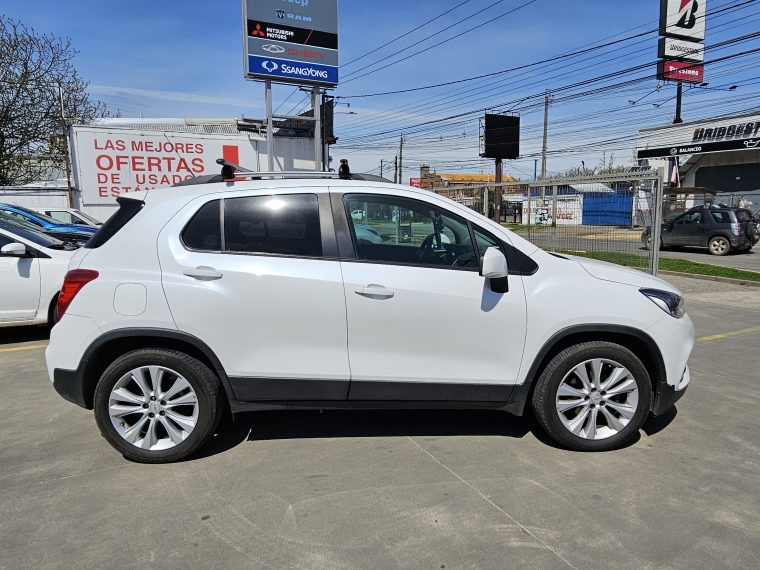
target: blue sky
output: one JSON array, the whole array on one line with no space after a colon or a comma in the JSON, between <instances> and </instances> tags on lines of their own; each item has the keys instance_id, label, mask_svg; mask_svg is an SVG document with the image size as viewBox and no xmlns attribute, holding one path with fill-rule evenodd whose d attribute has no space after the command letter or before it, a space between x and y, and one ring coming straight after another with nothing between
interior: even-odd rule
<instances>
[{"instance_id":1,"label":"blue sky","mask_svg":"<svg viewBox=\"0 0 760 570\"><path fill-rule=\"evenodd\" d=\"M263 115L263 86L243 80L241 7L239 0L95 2L91 0L73 2L4 0L2 12L40 31L70 37L79 54L74 62L83 77L91 83L90 94L129 117L222 117ZM541 60L639 27L639 31L653 28L659 12L659 0L539 0L493 23L488 20L528 0L505 0L466 23L455 26L456 22L497 0L471 0L448 15L371 56L341 70L343 75L439 30L440 34L415 49L434 48L390 68L341 85L335 93L344 96L409 88L484 74ZM613 53L617 60L581 63L574 67L538 68L511 81L509 75L485 98L437 105L428 97L452 93L451 88L367 99L346 100L357 115L338 115L336 133L347 146L334 148L333 155L350 157L355 170L375 169L380 159L392 160L397 144L393 129L509 101L656 59L656 38L653 34L627 51ZM341 62L347 62L400 35L464 0L389 0L375 1L341 0L340 5ZM609 108L608 122L627 105L639 115L623 114L634 139L637 128L670 121L673 103L639 112L650 101L664 101L675 92L670 85L634 106L628 103L655 89L655 80L595 99L566 102L552 109L552 119L565 121L550 137L550 148L571 148L574 140L584 142L587 136L573 138L574 121L600 121L588 116ZM477 120L469 118L467 122L444 123L439 131L409 135L406 165L415 170L423 161L446 170L479 170L485 166L477 162ZM713 22L724 25L711 31L712 20L708 19L708 43L757 31L759 6L749 6ZM523 111L524 159L513 164L517 176L532 174L533 156L541 144L535 135L543 114L539 108ZM686 118L701 118L725 103L730 108L729 93L714 91L685 99ZM550 158L550 171L578 164L581 159L594 163L601 154L601 146L582 153L559 154ZM740 60L748 69L725 73L711 85L746 81L757 76L757 55ZM275 107L291 94L293 88L279 87L275 89ZM300 93L283 105L280 112L299 111ZM720 53L725 54L760 46L756 39ZM710 0L709 8L733 4L738 0ZM464 30L482 22L479 30L459 36ZM617 152L627 162L629 155L619 143ZM456 34L458 38L438 47L437 43ZM711 97L720 102L712 106L703 104ZM689 101L701 102L690 111Z\"/></svg>"}]
</instances>

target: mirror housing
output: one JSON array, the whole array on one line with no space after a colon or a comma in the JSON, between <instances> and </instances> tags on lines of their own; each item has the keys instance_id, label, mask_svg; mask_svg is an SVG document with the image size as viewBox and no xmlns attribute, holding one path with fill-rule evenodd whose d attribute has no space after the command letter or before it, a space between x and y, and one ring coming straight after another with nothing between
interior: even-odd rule
<instances>
[{"instance_id":1,"label":"mirror housing","mask_svg":"<svg viewBox=\"0 0 760 570\"><path fill-rule=\"evenodd\" d=\"M500 279L508 277L509 271L507 261L503 253L494 247L488 247L482 260L482 276L489 279Z\"/></svg>"},{"instance_id":2,"label":"mirror housing","mask_svg":"<svg viewBox=\"0 0 760 570\"><path fill-rule=\"evenodd\" d=\"M28 252L25 245L17 242L15 242L8 244L4 245L0 250L0 254L5 256L20 257L26 257Z\"/></svg>"}]
</instances>

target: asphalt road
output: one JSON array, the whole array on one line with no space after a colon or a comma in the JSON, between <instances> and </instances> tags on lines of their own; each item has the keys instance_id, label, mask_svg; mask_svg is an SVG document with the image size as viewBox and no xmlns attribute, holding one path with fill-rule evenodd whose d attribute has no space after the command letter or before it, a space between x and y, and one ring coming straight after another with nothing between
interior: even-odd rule
<instances>
[{"instance_id":1,"label":"asphalt road","mask_svg":"<svg viewBox=\"0 0 760 570\"><path fill-rule=\"evenodd\" d=\"M150 568L459 569L566 569L703 569L760 567L760 431L756 415L760 402L760 290L690 279L678 279L699 336L713 339L698 342L691 360L692 386L670 413L649 421L629 447L605 454L581 454L557 448L530 419L480 411L434 412L279 412L248 414L224 421L212 441L190 460L172 465L145 466L124 461L100 436L91 413L61 400L47 379L42 348L47 339L44 329L0 330L0 569Z\"/></svg>"}]
</instances>

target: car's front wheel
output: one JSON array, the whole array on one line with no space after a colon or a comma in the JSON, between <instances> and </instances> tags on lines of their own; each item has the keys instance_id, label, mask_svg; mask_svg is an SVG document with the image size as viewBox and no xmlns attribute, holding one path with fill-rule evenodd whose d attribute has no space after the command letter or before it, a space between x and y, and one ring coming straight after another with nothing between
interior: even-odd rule
<instances>
[{"instance_id":1,"label":"car's front wheel","mask_svg":"<svg viewBox=\"0 0 760 570\"><path fill-rule=\"evenodd\" d=\"M618 447L633 437L643 424L649 412L652 395L651 381L646 368L632 352L622 346L607 342L587 342L567 348L552 359L539 378L534 391L532 403L537 418L548 434L561 444L571 449L581 451L607 451Z\"/></svg>"},{"instance_id":2,"label":"car's front wheel","mask_svg":"<svg viewBox=\"0 0 760 570\"><path fill-rule=\"evenodd\" d=\"M219 382L209 368L196 359L177 351L161 349L142 349L125 354L114 361L103 374L96 388L94 402L95 417L102 434L111 445L129 459L146 463L164 463L178 460L193 453L211 436L219 421L222 409Z\"/></svg>"}]
</instances>

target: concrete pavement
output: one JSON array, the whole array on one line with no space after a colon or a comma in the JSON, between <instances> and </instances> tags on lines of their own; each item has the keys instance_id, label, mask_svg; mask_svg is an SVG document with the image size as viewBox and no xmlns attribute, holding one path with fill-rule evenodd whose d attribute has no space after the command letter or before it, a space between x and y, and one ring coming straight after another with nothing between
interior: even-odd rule
<instances>
[{"instance_id":1,"label":"concrete pavement","mask_svg":"<svg viewBox=\"0 0 760 570\"><path fill-rule=\"evenodd\" d=\"M377 411L273 412L240 415L235 422L224 420L216 436L195 457L174 465L146 466L126 462L100 436L91 413L61 400L47 380L42 349L30 348L46 343L43 329L0 330L0 350L24 348L0 355L0 568L188 568L513 569L526 568L683 569L751 568L760 566L760 434L756 413L760 402L760 332L698 343L691 360L692 386L675 408L660 418L650 418L637 439L624 449L602 454L584 454L558 449L530 417L518 418L494 411L381 412ZM684 293L699 337L760 327L760 290L683 278L670 278Z\"/></svg>"}]
</instances>

